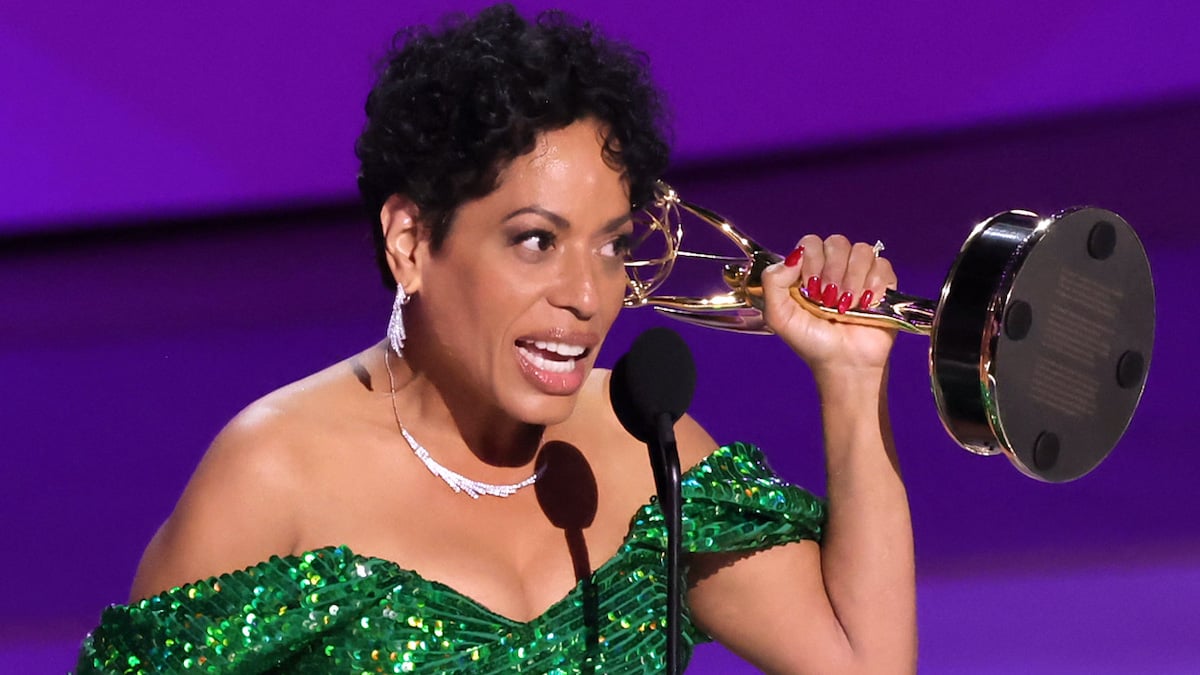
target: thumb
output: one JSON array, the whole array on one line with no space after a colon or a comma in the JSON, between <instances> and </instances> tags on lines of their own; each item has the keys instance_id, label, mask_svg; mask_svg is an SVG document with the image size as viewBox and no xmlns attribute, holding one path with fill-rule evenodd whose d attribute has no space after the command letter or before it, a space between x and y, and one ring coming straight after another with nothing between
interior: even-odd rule
<instances>
[{"instance_id":1,"label":"thumb","mask_svg":"<svg viewBox=\"0 0 1200 675\"><path fill-rule=\"evenodd\" d=\"M765 268L762 274L764 309L764 316L769 326L774 330L787 323L797 311L803 311L797 303L791 299L790 289L799 283L801 275L801 264L789 265L784 262L775 263Z\"/></svg>"}]
</instances>

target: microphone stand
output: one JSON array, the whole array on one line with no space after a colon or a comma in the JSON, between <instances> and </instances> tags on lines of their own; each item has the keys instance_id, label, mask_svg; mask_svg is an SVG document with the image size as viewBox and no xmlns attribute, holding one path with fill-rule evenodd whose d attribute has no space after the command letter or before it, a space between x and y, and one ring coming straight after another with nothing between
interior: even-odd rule
<instances>
[{"instance_id":1,"label":"microphone stand","mask_svg":"<svg viewBox=\"0 0 1200 675\"><path fill-rule=\"evenodd\" d=\"M685 412L694 392L696 374L690 351L679 335L665 328L654 328L645 332L635 340L629 352L618 360L609 382L610 397L614 412L623 427L634 437L646 443L666 533L667 604L665 621L667 634L666 671L674 675L679 672L681 631L682 595L680 562L682 543L680 471L674 424Z\"/></svg>"},{"instance_id":2,"label":"microphone stand","mask_svg":"<svg viewBox=\"0 0 1200 675\"><path fill-rule=\"evenodd\" d=\"M666 563L667 567L667 672L672 675L678 674L681 612L680 567L681 547L681 515L680 470L673 420L670 413L664 412L656 415L656 443L651 445L649 453L661 510L663 512L667 537Z\"/></svg>"}]
</instances>

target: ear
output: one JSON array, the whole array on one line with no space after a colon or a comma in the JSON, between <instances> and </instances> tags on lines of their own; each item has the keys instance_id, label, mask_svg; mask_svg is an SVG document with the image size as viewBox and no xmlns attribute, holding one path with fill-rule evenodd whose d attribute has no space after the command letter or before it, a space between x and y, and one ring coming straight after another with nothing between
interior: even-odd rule
<instances>
[{"instance_id":1,"label":"ear","mask_svg":"<svg viewBox=\"0 0 1200 675\"><path fill-rule=\"evenodd\" d=\"M415 294L420 288L421 277L416 250L421 241L421 234L418 208L408 197L394 193L382 206L380 220L383 237L386 247L385 256L394 278L409 296Z\"/></svg>"}]
</instances>

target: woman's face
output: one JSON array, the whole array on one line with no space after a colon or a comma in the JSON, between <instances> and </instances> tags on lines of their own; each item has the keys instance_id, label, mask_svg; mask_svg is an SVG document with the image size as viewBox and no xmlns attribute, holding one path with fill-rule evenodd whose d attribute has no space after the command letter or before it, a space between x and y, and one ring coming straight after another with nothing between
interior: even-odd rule
<instances>
[{"instance_id":1,"label":"woman's face","mask_svg":"<svg viewBox=\"0 0 1200 675\"><path fill-rule=\"evenodd\" d=\"M424 239L415 252L422 282L411 307L415 311L414 326L420 330L425 363L445 377L443 385L467 388L455 391L525 423L553 424L569 417L578 392L593 367L596 353L621 307L627 282L623 264L631 228L628 188L620 173L607 165L602 156L601 127L594 121L584 120L541 136L532 152L515 159L501 174L498 188L487 196L460 206L441 249L433 253Z\"/></svg>"}]
</instances>

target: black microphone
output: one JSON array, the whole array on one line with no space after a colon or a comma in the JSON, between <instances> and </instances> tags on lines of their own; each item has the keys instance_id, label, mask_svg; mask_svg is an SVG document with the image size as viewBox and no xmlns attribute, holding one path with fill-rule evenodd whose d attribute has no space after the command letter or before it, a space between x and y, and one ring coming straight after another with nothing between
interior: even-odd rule
<instances>
[{"instance_id":1,"label":"black microphone","mask_svg":"<svg viewBox=\"0 0 1200 675\"><path fill-rule=\"evenodd\" d=\"M644 442L650 442L656 433L657 417L666 412L672 424L685 413L694 393L696 374L693 358L685 342L676 332L666 328L653 328L638 336L627 353L620 358L614 368L610 382L610 392L614 411L622 424L630 434Z\"/></svg>"},{"instance_id":2,"label":"black microphone","mask_svg":"<svg viewBox=\"0 0 1200 675\"><path fill-rule=\"evenodd\" d=\"M615 365L610 378L610 397L615 414L622 425L631 435L647 444L660 506L664 515L668 539L667 554L668 633L667 670L673 674L678 672L681 605L679 562L681 550L680 468L673 425L685 413L694 393L696 377L694 361L686 344L678 334L668 328L652 328L636 338L630 349Z\"/></svg>"}]
</instances>

